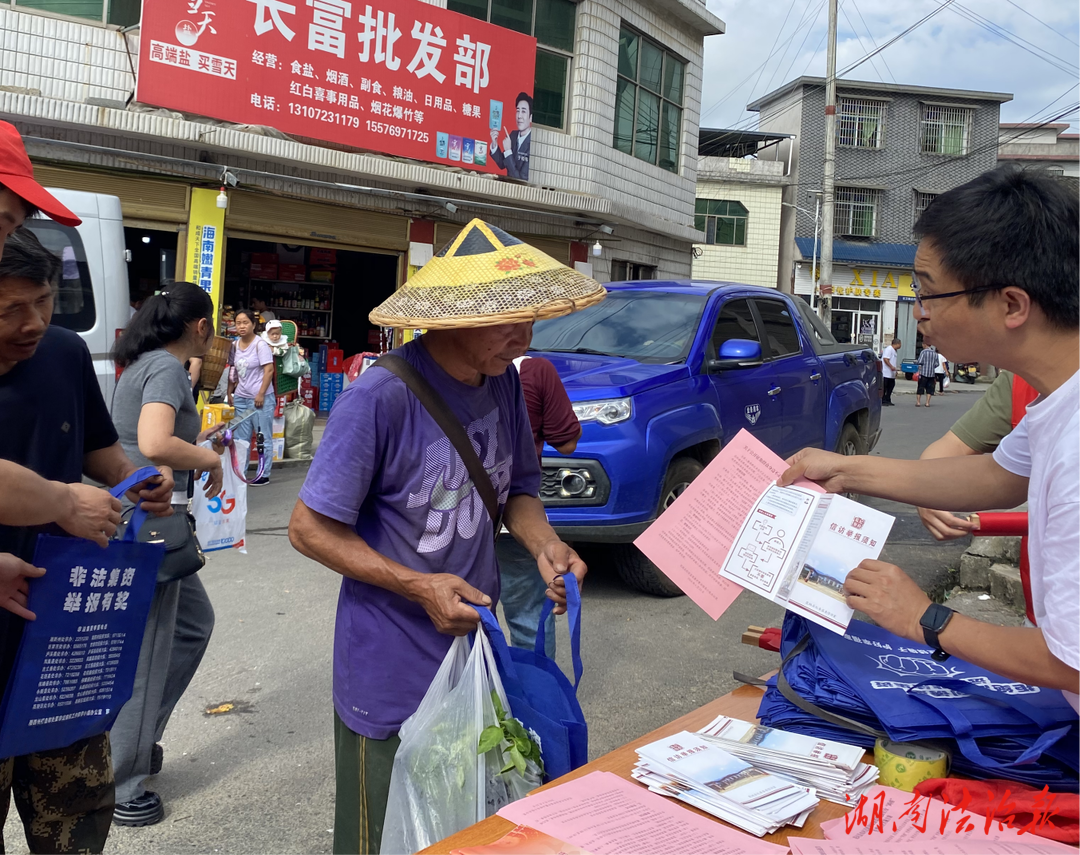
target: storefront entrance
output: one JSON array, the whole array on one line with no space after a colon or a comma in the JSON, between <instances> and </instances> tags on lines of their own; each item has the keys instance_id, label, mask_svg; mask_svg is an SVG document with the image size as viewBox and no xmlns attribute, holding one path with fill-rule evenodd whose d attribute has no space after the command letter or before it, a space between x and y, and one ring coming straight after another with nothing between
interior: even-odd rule
<instances>
[{"instance_id":1,"label":"storefront entrance","mask_svg":"<svg viewBox=\"0 0 1080 855\"><path fill-rule=\"evenodd\" d=\"M368 322L368 313L391 294L397 286L400 254L392 252L372 252L229 237L226 246L224 294L224 316L230 319L235 308L250 307L254 298L265 301L269 312L281 320L292 320L297 324L300 344L309 350L317 349L323 342L336 341L347 357L365 351L378 351L379 329Z\"/></svg>"},{"instance_id":2,"label":"storefront entrance","mask_svg":"<svg viewBox=\"0 0 1080 855\"><path fill-rule=\"evenodd\" d=\"M838 342L862 345L872 348L876 353L881 351L881 301L877 300L842 298L833 299L831 331Z\"/></svg>"},{"instance_id":3,"label":"storefront entrance","mask_svg":"<svg viewBox=\"0 0 1080 855\"><path fill-rule=\"evenodd\" d=\"M163 282L172 280L176 277L177 229L169 231L147 228L125 227L125 246L131 254L131 259L127 266L129 294L133 303L140 302L160 290Z\"/></svg>"}]
</instances>

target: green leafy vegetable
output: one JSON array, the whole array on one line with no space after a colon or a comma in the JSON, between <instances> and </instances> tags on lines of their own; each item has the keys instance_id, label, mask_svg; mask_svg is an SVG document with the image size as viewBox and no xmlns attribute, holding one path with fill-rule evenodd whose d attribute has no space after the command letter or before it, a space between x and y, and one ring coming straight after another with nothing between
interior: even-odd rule
<instances>
[{"instance_id":1,"label":"green leafy vegetable","mask_svg":"<svg viewBox=\"0 0 1080 855\"><path fill-rule=\"evenodd\" d=\"M478 756L499 749L504 759L510 757L500 771L502 775L515 768L523 776L527 768L527 760L535 763L543 774L543 764L539 747L530 737L520 722L508 713L503 707L497 692L493 690L491 696L493 705L499 724L486 727L480 735L477 750Z\"/></svg>"}]
</instances>

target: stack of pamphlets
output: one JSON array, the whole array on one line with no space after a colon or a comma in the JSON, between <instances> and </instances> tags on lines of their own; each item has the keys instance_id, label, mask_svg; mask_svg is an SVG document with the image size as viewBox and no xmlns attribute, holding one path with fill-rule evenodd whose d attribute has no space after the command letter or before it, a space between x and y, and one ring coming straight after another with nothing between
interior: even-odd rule
<instances>
[{"instance_id":1,"label":"stack of pamphlets","mask_svg":"<svg viewBox=\"0 0 1080 855\"><path fill-rule=\"evenodd\" d=\"M819 797L844 805L858 804L860 796L876 784L878 777L878 766L862 762L864 748L779 730L724 716L720 716L698 733L712 743L756 767L814 790Z\"/></svg>"},{"instance_id":2,"label":"stack of pamphlets","mask_svg":"<svg viewBox=\"0 0 1080 855\"><path fill-rule=\"evenodd\" d=\"M752 766L722 748L714 741L697 734L684 731L637 749L639 759L632 774L634 778L655 793L673 797L759 837L789 823L800 828L819 800L811 789Z\"/></svg>"}]
</instances>

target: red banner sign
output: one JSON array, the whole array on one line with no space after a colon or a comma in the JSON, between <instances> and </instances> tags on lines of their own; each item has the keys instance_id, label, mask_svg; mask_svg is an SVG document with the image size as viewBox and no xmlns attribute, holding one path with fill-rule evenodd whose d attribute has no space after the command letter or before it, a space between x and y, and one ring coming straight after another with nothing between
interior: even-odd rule
<instances>
[{"instance_id":1,"label":"red banner sign","mask_svg":"<svg viewBox=\"0 0 1080 855\"><path fill-rule=\"evenodd\" d=\"M415 0L148 0L143 7L137 98L140 102L237 123L272 126L286 133L477 171L528 179L536 39Z\"/></svg>"}]
</instances>

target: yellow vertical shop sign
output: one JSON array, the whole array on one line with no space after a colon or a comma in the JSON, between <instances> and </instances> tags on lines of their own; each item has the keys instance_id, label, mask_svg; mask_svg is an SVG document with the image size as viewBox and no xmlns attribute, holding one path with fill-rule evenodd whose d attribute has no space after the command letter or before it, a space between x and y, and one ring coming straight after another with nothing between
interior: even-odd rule
<instances>
[{"instance_id":1,"label":"yellow vertical shop sign","mask_svg":"<svg viewBox=\"0 0 1080 855\"><path fill-rule=\"evenodd\" d=\"M217 207L217 191L212 189L192 188L188 229L188 241L185 268L185 279L198 285L212 297L216 325L220 318L224 259L224 227L225 209Z\"/></svg>"}]
</instances>

